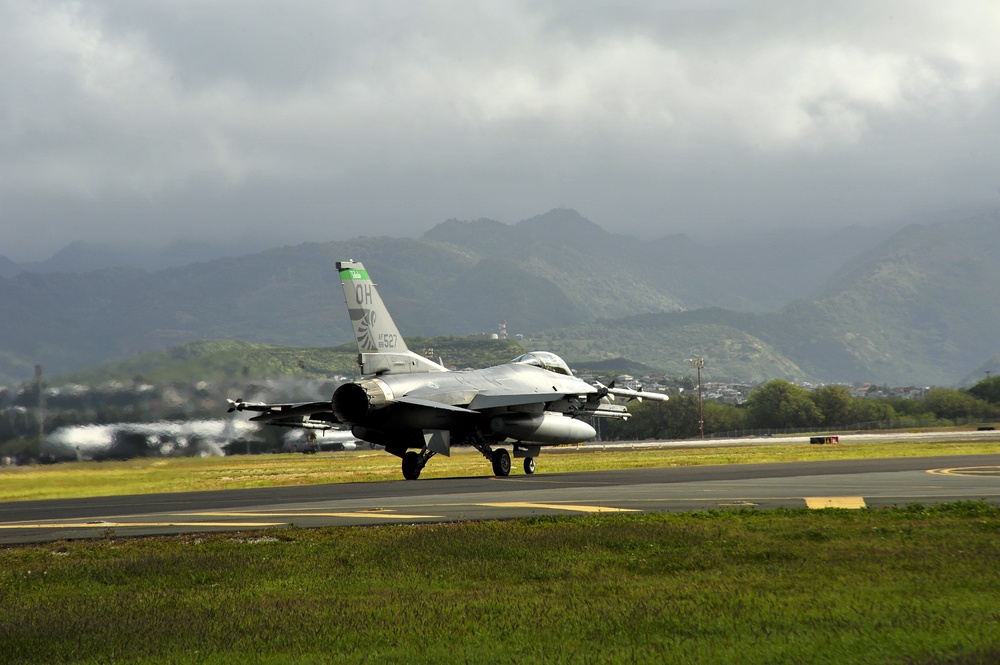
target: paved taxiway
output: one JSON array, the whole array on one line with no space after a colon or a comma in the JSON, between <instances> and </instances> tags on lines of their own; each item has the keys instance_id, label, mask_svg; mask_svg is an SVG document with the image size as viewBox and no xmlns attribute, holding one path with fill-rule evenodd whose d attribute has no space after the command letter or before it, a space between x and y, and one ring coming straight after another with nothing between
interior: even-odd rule
<instances>
[{"instance_id":1,"label":"paved taxiway","mask_svg":"<svg viewBox=\"0 0 1000 665\"><path fill-rule=\"evenodd\" d=\"M6 503L0 504L0 543L44 542L63 539L219 531L238 531L297 526L398 524L629 511L682 511L725 508L824 507L857 508L981 499L1000 505L1000 454L934 457L662 468L555 474L513 475L506 478L474 477L257 489Z\"/></svg>"}]
</instances>

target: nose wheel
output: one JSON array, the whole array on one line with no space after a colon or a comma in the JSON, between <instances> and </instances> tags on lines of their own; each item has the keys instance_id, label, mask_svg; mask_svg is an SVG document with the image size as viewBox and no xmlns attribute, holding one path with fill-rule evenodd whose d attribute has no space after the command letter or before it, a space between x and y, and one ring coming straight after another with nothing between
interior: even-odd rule
<instances>
[{"instance_id":1,"label":"nose wheel","mask_svg":"<svg viewBox=\"0 0 1000 665\"><path fill-rule=\"evenodd\" d=\"M529 475L534 474L536 466L535 461L533 457L526 457L524 460L524 472Z\"/></svg>"}]
</instances>

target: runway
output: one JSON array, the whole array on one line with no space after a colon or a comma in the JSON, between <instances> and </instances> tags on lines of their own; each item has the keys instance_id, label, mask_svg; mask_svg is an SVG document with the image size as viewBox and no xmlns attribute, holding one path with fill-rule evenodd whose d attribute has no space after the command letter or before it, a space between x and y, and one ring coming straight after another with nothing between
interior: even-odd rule
<instances>
[{"instance_id":1,"label":"runway","mask_svg":"<svg viewBox=\"0 0 1000 665\"><path fill-rule=\"evenodd\" d=\"M490 476L273 488L6 503L0 504L0 543L44 542L69 539L271 529L293 526L404 524L596 513L792 507L874 508L915 503L929 504L962 500L983 500L1000 505L1000 454L983 455L657 468L556 474L512 475L503 479Z\"/></svg>"}]
</instances>

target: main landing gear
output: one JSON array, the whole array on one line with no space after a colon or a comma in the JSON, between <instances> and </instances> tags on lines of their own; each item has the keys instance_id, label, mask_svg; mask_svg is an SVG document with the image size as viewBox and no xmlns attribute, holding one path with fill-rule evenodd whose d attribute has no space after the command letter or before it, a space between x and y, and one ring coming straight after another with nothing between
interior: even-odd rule
<instances>
[{"instance_id":1,"label":"main landing gear","mask_svg":"<svg viewBox=\"0 0 1000 665\"><path fill-rule=\"evenodd\" d=\"M498 477L506 477L510 475L512 467L511 454L506 448L492 448L484 437L478 440L468 442L473 446L491 462L494 474ZM402 461L401 465L403 477L407 480L414 480L418 479L422 470L430 458L434 456L435 452L425 448L421 452L409 451L391 451L401 456ZM538 448L515 447L515 457L524 457L524 473L530 475L535 473L536 465L534 457L529 455L538 453Z\"/></svg>"},{"instance_id":2,"label":"main landing gear","mask_svg":"<svg viewBox=\"0 0 1000 665\"><path fill-rule=\"evenodd\" d=\"M511 462L510 455L506 449L498 448L491 452L490 457L492 463L494 474L499 477L505 477L509 475L511 470ZM530 475L535 473L536 465L534 457L525 457L523 466L525 474Z\"/></svg>"},{"instance_id":3,"label":"main landing gear","mask_svg":"<svg viewBox=\"0 0 1000 665\"><path fill-rule=\"evenodd\" d=\"M491 452L491 460L494 474L499 477L505 477L510 474L511 466L511 461L510 456L507 450L503 448L497 448Z\"/></svg>"},{"instance_id":4,"label":"main landing gear","mask_svg":"<svg viewBox=\"0 0 1000 665\"><path fill-rule=\"evenodd\" d=\"M402 458L402 471L403 475L406 480L415 480L419 478L420 473L429 459L435 455L434 452L425 449L419 453L411 451L404 454Z\"/></svg>"}]
</instances>

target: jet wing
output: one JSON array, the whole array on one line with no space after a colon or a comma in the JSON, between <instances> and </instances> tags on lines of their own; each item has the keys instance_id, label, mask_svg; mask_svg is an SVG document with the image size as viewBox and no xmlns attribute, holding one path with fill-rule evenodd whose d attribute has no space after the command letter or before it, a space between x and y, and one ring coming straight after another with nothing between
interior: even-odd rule
<instances>
[{"instance_id":1,"label":"jet wing","mask_svg":"<svg viewBox=\"0 0 1000 665\"><path fill-rule=\"evenodd\" d=\"M668 396L664 394L613 387L602 387L594 393L573 393L538 391L509 392L505 391L488 391L480 392L470 403L468 408L478 410L486 410L491 408L550 403L563 398L577 398L581 400L591 402L595 396L599 398L604 395L621 397L627 401L647 399L653 401L668 401ZM608 413L617 413L620 409L604 409Z\"/></svg>"}]
</instances>

